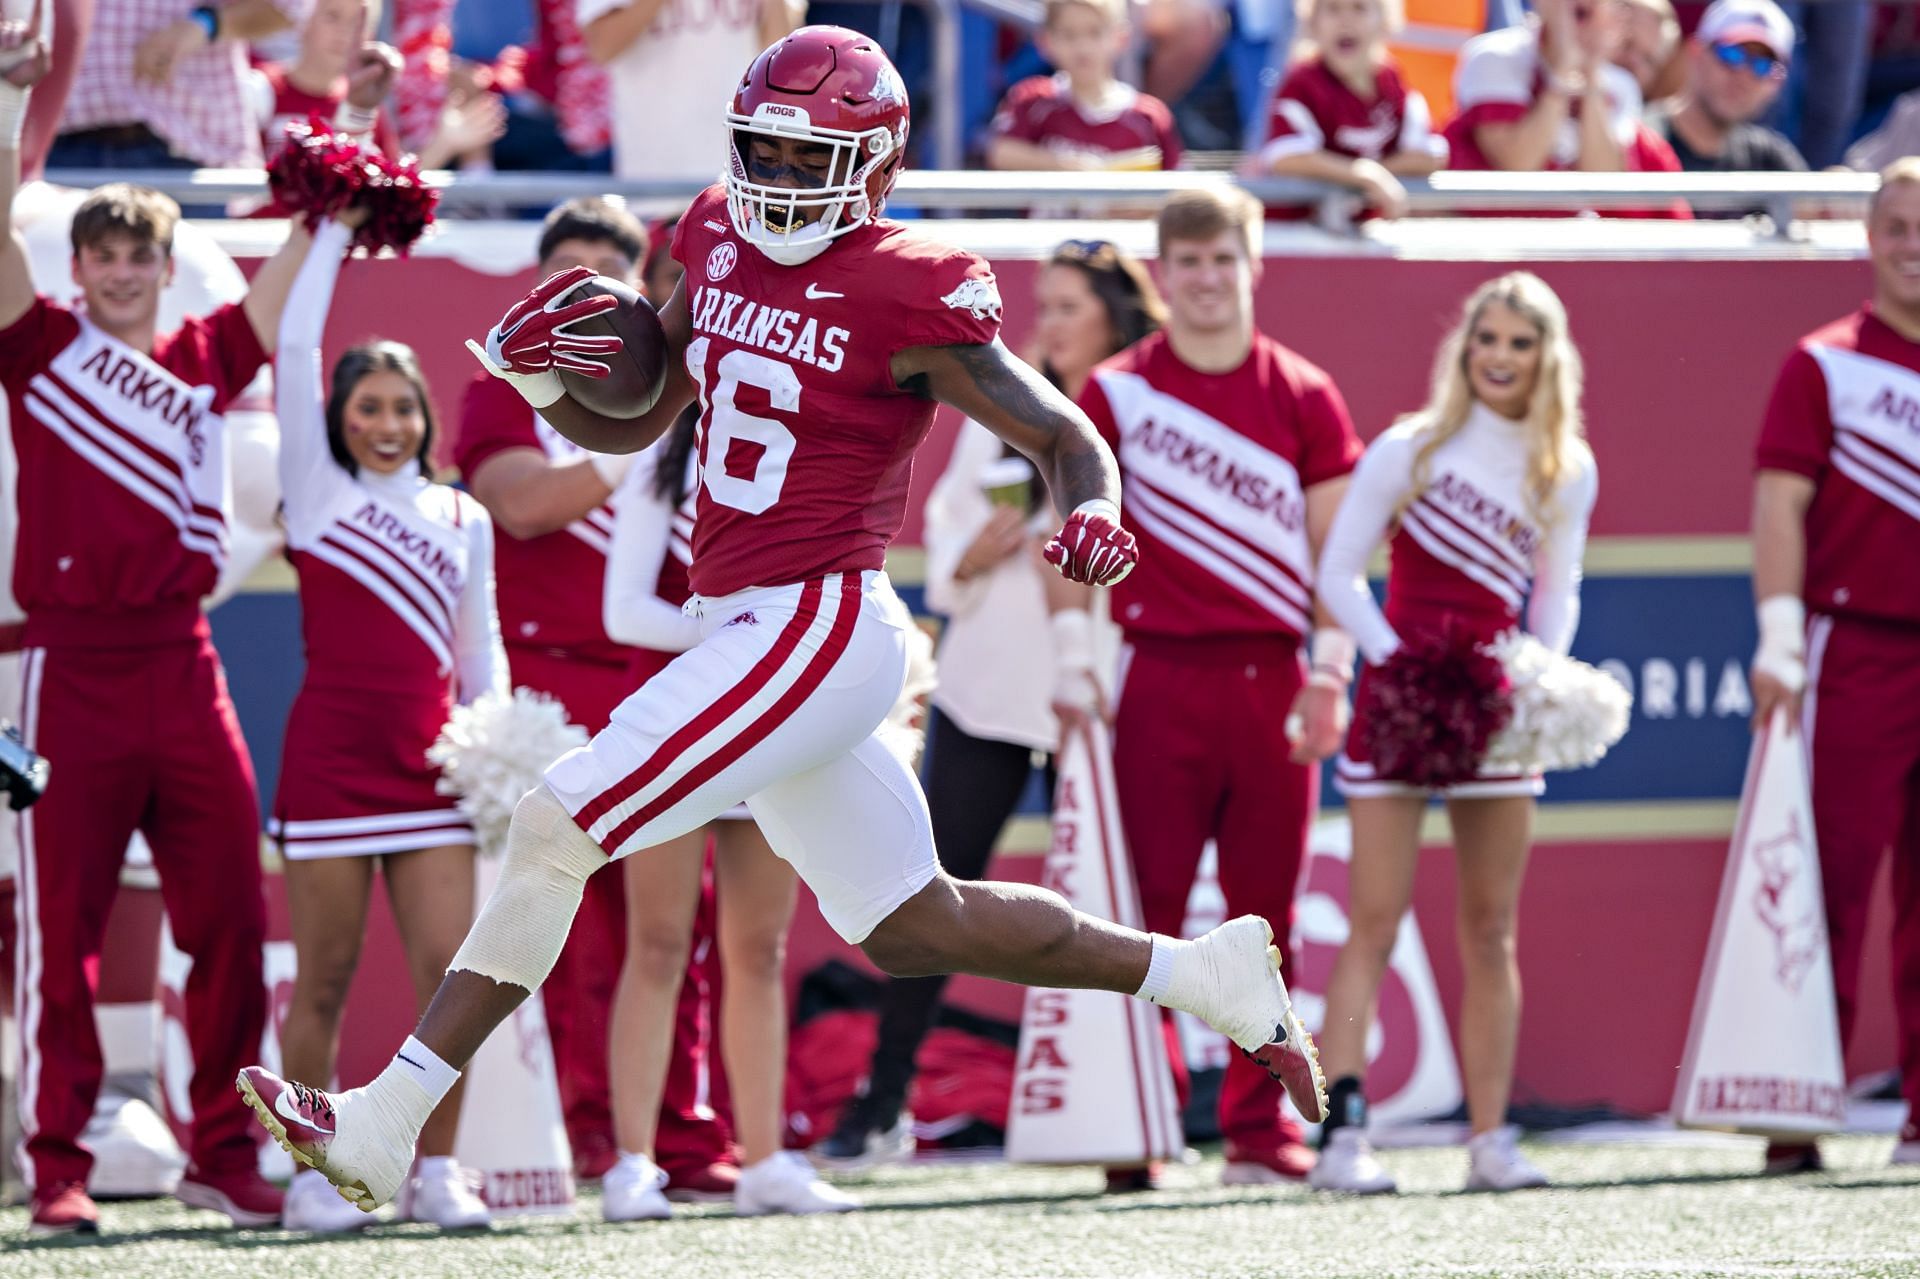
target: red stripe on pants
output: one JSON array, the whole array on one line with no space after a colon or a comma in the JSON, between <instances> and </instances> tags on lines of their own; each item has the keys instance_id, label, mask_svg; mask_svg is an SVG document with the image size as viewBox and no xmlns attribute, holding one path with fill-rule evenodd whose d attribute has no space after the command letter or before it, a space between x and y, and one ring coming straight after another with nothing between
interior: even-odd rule
<instances>
[{"instance_id":1,"label":"red stripe on pants","mask_svg":"<svg viewBox=\"0 0 1920 1279\"><path fill-rule=\"evenodd\" d=\"M823 588L821 579L807 582L795 612L770 649L741 680L663 742L646 761L574 814L577 824L589 831L603 816L654 781L671 764L743 706L773 679L810 627L819 610ZM600 842L611 854L618 846L618 841L611 838Z\"/></svg>"}]
</instances>

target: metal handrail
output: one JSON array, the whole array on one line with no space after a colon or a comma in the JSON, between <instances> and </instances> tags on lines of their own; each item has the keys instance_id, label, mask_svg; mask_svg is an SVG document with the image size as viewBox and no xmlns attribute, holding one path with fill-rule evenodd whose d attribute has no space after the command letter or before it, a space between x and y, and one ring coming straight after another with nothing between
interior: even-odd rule
<instances>
[{"instance_id":1,"label":"metal handrail","mask_svg":"<svg viewBox=\"0 0 1920 1279\"><path fill-rule=\"evenodd\" d=\"M1783 224L1798 202L1852 210L1863 209L1877 186L1876 175L1819 173L1671 174L1441 172L1427 179L1407 179L1410 208L1424 214L1461 211L1557 212L1657 207L1680 199L1699 212L1738 212L1763 206ZM1176 190L1239 185L1269 205L1301 207L1352 196L1345 189L1310 180L1289 178L1242 179L1219 173L1053 173L910 169L896 187L894 203L930 210L1018 211L1044 205L1097 205L1116 213L1148 212ZM624 180L597 174L525 173L462 174L430 170L425 179L439 189L447 209L508 206L545 207L580 195L615 194L636 201L685 201L704 188L697 180ZM81 187L128 180L166 192L185 204L210 205L265 194L264 172L256 169L136 170L51 170L50 180Z\"/></svg>"}]
</instances>

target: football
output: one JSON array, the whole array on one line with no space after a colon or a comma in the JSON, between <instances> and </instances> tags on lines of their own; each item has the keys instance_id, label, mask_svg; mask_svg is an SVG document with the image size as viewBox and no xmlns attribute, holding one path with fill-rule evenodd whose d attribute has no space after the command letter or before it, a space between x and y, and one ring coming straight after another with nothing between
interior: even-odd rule
<instances>
[{"instance_id":1,"label":"football","mask_svg":"<svg viewBox=\"0 0 1920 1279\"><path fill-rule=\"evenodd\" d=\"M583 334L610 334L621 338L624 350L606 359L610 374L600 378L562 370L560 376L569 396L581 405L606 417L624 419L639 417L653 407L664 384L667 353L667 338L653 306L633 287L604 275L579 286L570 302L602 294L616 298L617 308L572 324L571 330Z\"/></svg>"}]
</instances>

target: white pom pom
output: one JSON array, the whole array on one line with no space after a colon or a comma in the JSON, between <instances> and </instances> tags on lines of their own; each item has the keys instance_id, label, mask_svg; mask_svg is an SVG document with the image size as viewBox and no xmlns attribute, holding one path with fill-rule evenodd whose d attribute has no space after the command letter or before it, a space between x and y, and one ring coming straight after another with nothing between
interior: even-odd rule
<instances>
[{"instance_id":1,"label":"white pom pom","mask_svg":"<svg viewBox=\"0 0 1920 1279\"><path fill-rule=\"evenodd\" d=\"M437 791L457 797L457 806L472 822L481 853L494 854L504 849L507 830L516 804L539 781L547 767L567 752L587 743L586 731L568 722L564 707L549 696L518 687L510 697L488 692L469 704L455 707L426 759L441 770Z\"/></svg>"},{"instance_id":2,"label":"white pom pom","mask_svg":"<svg viewBox=\"0 0 1920 1279\"><path fill-rule=\"evenodd\" d=\"M1512 686L1513 718L1492 743L1486 756L1490 765L1520 771L1554 771L1586 767L1598 762L1628 729L1632 697L1616 678L1589 664L1551 651L1532 635L1518 630L1507 632L1484 647L1505 666Z\"/></svg>"}]
</instances>

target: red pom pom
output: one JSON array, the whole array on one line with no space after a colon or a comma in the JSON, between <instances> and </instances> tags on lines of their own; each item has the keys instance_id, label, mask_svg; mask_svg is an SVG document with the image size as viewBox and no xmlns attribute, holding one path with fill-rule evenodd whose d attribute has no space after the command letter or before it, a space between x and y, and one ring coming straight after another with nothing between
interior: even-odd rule
<instances>
[{"instance_id":1,"label":"red pom pom","mask_svg":"<svg viewBox=\"0 0 1920 1279\"><path fill-rule=\"evenodd\" d=\"M269 190L276 205L303 219L310 231L324 218L333 216L352 203L367 183L370 172L364 150L349 137L334 133L325 121L316 116L286 125L287 142L267 164Z\"/></svg>"},{"instance_id":2,"label":"red pom pom","mask_svg":"<svg viewBox=\"0 0 1920 1279\"><path fill-rule=\"evenodd\" d=\"M404 256L433 221L440 193L422 182L416 162L410 157L402 161L392 161L381 155L369 158L371 171L362 201L368 211L368 218L355 235L355 245L374 251L383 248L392 248Z\"/></svg>"},{"instance_id":3,"label":"red pom pom","mask_svg":"<svg viewBox=\"0 0 1920 1279\"><path fill-rule=\"evenodd\" d=\"M1467 629L1451 623L1439 632L1410 638L1387 661L1368 671L1356 713L1375 772L1381 778L1429 788L1445 787L1473 778L1493 738L1507 724L1512 712L1507 674L1499 661L1481 649Z\"/></svg>"}]
</instances>

